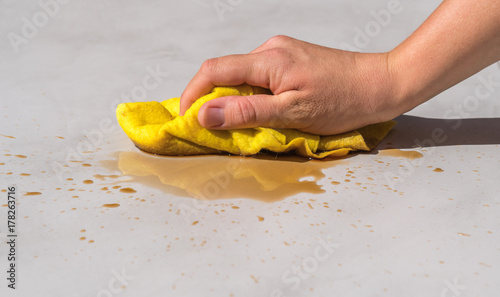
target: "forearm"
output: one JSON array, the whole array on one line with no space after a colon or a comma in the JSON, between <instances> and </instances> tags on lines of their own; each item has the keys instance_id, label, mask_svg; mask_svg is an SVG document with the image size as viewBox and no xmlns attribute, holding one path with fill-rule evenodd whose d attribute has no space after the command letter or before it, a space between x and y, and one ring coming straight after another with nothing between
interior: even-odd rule
<instances>
[{"instance_id":1,"label":"forearm","mask_svg":"<svg viewBox=\"0 0 500 297\"><path fill-rule=\"evenodd\" d=\"M467 0L445 0L433 14L406 40L388 54L388 68L397 84L397 93L401 101L399 113L403 113L422 103L500 59L500 1L494 0L471 1Z\"/></svg>"}]
</instances>

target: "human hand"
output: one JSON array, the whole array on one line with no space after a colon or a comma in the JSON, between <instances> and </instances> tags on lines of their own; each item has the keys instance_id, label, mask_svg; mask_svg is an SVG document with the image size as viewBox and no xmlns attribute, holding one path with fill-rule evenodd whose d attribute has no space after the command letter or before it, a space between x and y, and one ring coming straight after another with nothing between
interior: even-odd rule
<instances>
[{"instance_id":1,"label":"human hand","mask_svg":"<svg viewBox=\"0 0 500 297\"><path fill-rule=\"evenodd\" d=\"M388 54L366 54L343 51L308 43L284 36L275 36L253 51L248 54L226 56L205 61L199 71L190 82L181 96L180 105L181 116L200 97L210 92L214 86L235 86L245 83L270 89L274 95L235 96L218 98L205 103L199 111L198 118L201 125L210 129L233 129L257 127L291 128L315 134L330 135L349 131L366 125L389 120L404 112L400 106L396 82L392 77L388 63Z\"/></svg>"}]
</instances>

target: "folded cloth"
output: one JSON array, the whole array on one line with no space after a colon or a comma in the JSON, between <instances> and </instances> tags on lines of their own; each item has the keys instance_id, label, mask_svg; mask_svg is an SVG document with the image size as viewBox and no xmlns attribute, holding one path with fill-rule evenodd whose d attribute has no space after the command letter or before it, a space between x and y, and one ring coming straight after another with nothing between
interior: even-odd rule
<instances>
[{"instance_id":1,"label":"folded cloth","mask_svg":"<svg viewBox=\"0 0 500 297\"><path fill-rule=\"evenodd\" d=\"M371 125L346 133L328 136L313 135L292 129L253 128L229 130L210 130L201 126L198 121L198 112L201 106L208 101L219 97L239 95L249 95L266 93L265 89L244 85L234 87L215 87L212 92L198 99L186 112L184 116L179 116L179 106L180 98L174 98L160 102L136 102L119 104L117 108L117 118L121 127L138 148L150 153L165 155L188 155L211 154L223 152L242 155L254 155L264 150L278 153L293 152L301 156L320 159L328 156L339 157L344 156L351 151L361 150L370 151L383 139L394 125L395 121L390 121Z\"/></svg>"}]
</instances>

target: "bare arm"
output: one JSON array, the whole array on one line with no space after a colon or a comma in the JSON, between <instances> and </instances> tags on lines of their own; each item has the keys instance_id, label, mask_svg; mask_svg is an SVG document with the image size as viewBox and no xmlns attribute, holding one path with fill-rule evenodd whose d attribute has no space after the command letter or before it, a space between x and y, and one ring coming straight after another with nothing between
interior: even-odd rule
<instances>
[{"instance_id":1,"label":"bare arm","mask_svg":"<svg viewBox=\"0 0 500 297\"><path fill-rule=\"evenodd\" d=\"M408 39L388 53L370 54L348 52L315 45L283 36L274 37L249 54L229 56L207 60L187 86L181 97L181 115L199 97L207 93L216 85L238 85L244 83L269 88L274 95L263 95L219 98L206 103L200 110L198 118L202 125L211 129L230 129L262 126L294 128L307 132L321 134L336 134L374 123L391 119L411 109L500 59L500 0L471 1L467 0L445 0L439 7Z\"/></svg>"},{"instance_id":2,"label":"bare arm","mask_svg":"<svg viewBox=\"0 0 500 297\"><path fill-rule=\"evenodd\" d=\"M398 81L400 96L402 101L400 113L405 112L435 96L439 93L458 83L500 59L500 1L496 0L473 1L461 0L445 0L436 10L409 38L389 53L389 63L391 71Z\"/></svg>"}]
</instances>

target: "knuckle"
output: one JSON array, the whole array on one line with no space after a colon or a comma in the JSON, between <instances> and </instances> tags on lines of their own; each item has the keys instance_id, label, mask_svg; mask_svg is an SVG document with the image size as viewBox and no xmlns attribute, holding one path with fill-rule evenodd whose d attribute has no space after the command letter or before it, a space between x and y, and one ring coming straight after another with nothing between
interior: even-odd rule
<instances>
[{"instance_id":1,"label":"knuckle","mask_svg":"<svg viewBox=\"0 0 500 297\"><path fill-rule=\"evenodd\" d=\"M234 103L235 106L231 121L234 123L240 123L245 126L254 125L257 120L257 116L255 108L251 100L248 97L244 96L239 100L235 100Z\"/></svg>"},{"instance_id":2,"label":"knuckle","mask_svg":"<svg viewBox=\"0 0 500 297\"><path fill-rule=\"evenodd\" d=\"M272 46L282 46L292 40L292 38L285 35L277 35L270 38L266 41L266 44Z\"/></svg>"},{"instance_id":3,"label":"knuckle","mask_svg":"<svg viewBox=\"0 0 500 297\"><path fill-rule=\"evenodd\" d=\"M201 72L206 73L214 72L217 70L219 62L219 58L212 58L205 60L202 64L200 70Z\"/></svg>"}]
</instances>

